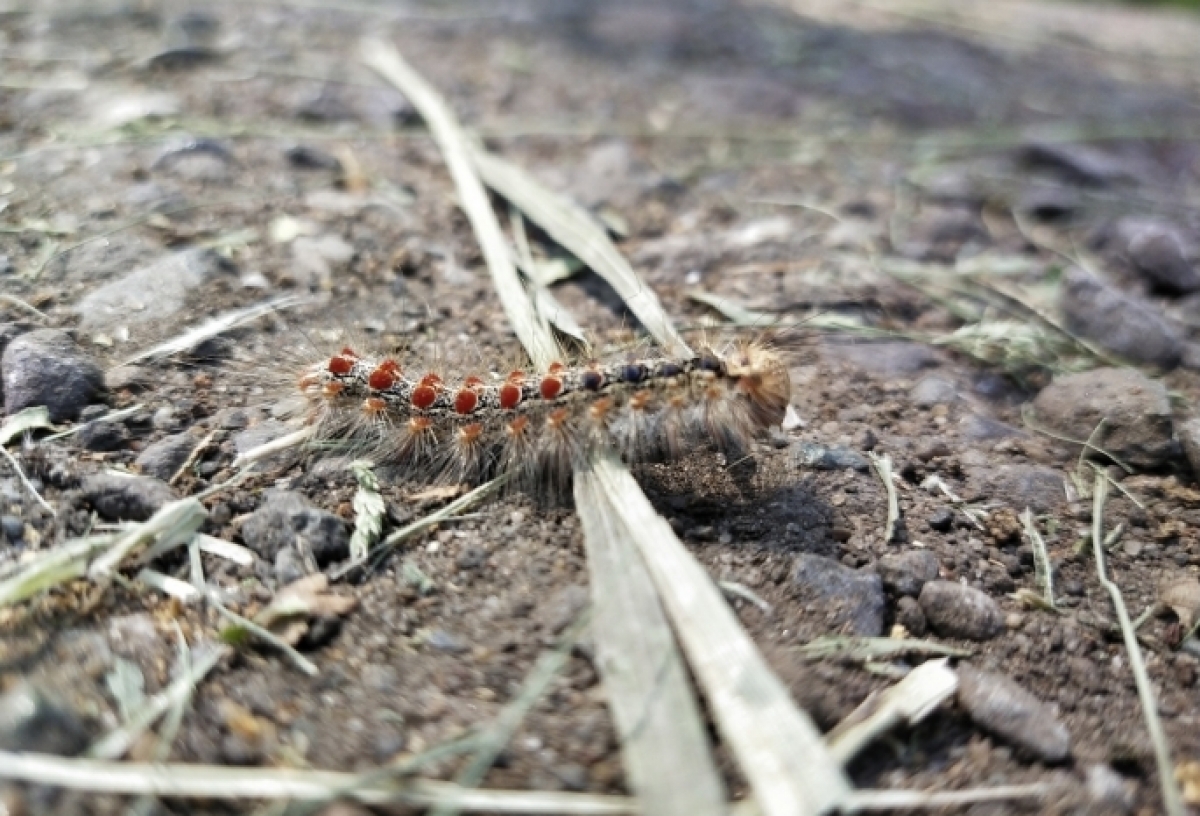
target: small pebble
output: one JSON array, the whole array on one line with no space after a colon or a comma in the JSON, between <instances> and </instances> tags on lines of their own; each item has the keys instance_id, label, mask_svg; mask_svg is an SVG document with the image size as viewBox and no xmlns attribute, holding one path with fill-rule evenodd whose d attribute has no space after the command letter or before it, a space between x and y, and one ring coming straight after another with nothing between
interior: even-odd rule
<instances>
[{"instance_id":1,"label":"small pebble","mask_svg":"<svg viewBox=\"0 0 1200 816\"><path fill-rule=\"evenodd\" d=\"M10 542L17 543L23 540L24 534L24 523L19 517L12 515L4 515L0 517L0 530L2 530L4 537Z\"/></svg>"},{"instance_id":2,"label":"small pebble","mask_svg":"<svg viewBox=\"0 0 1200 816\"><path fill-rule=\"evenodd\" d=\"M138 456L135 461L143 474L165 481L169 480L187 460L198 441L188 432L168 436L146 447Z\"/></svg>"},{"instance_id":3,"label":"small pebble","mask_svg":"<svg viewBox=\"0 0 1200 816\"><path fill-rule=\"evenodd\" d=\"M914 637L923 637L927 631L927 621L919 604L913 597L903 596L896 602L896 610L895 621L906 629L908 633Z\"/></svg>"},{"instance_id":4,"label":"small pebble","mask_svg":"<svg viewBox=\"0 0 1200 816\"><path fill-rule=\"evenodd\" d=\"M50 698L29 682L19 682L0 697L0 750L34 752L70 756L80 753L90 743L88 729L80 715Z\"/></svg>"},{"instance_id":5,"label":"small pebble","mask_svg":"<svg viewBox=\"0 0 1200 816\"><path fill-rule=\"evenodd\" d=\"M1070 755L1070 732L1056 717L1052 709L1005 675L977 670L968 664L961 664L958 668L959 681L958 702L972 719L986 730L1027 751L1040 760L1053 763L1065 761Z\"/></svg>"},{"instance_id":6,"label":"small pebble","mask_svg":"<svg viewBox=\"0 0 1200 816\"><path fill-rule=\"evenodd\" d=\"M926 583L920 592L919 603L932 629L941 636L983 641L995 637L1004 630L1004 615L993 599L983 592L956 582L936 580Z\"/></svg>"},{"instance_id":7,"label":"small pebble","mask_svg":"<svg viewBox=\"0 0 1200 816\"><path fill-rule=\"evenodd\" d=\"M177 498L173 490L164 482L147 476L129 477L106 473L91 474L83 479L81 487L84 496L105 520L122 520L145 521L165 504Z\"/></svg>"},{"instance_id":8,"label":"small pebble","mask_svg":"<svg viewBox=\"0 0 1200 816\"><path fill-rule=\"evenodd\" d=\"M937 579L939 572L939 564L937 556L928 550L909 550L904 552L886 554L878 562L877 569L884 588L896 595L918 596L926 582Z\"/></svg>"},{"instance_id":9,"label":"small pebble","mask_svg":"<svg viewBox=\"0 0 1200 816\"><path fill-rule=\"evenodd\" d=\"M103 388L103 372L95 362L85 354L66 332L44 328L21 335L9 342L0 361L6 412L11 415L27 407L46 406L52 422L62 422L76 418L79 414Z\"/></svg>"},{"instance_id":10,"label":"small pebble","mask_svg":"<svg viewBox=\"0 0 1200 816\"><path fill-rule=\"evenodd\" d=\"M846 628L851 634L869 637L879 636L883 630L883 615L886 605L880 575L874 572L851 569L831 559L806 553L797 557L793 583L804 602L814 605L825 618L830 629Z\"/></svg>"},{"instance_id":11,"label":"small pebble","mask_svg":"<svg viewBox=\"0 0 1200 816\"><path fill-rule=\"evenodd\" d=\"M937 509L927 517L927 524L933 530L939 532L947 532L952 528L954 521L954 514L952 509L947 507L942 507Z\"/></svg>"},{"instance_id":12,"label":"small pebble","mask_svg":"<svg viewBox=\"0 0 1200 816\"><path fill-rule=\"evenodd\" d=\"M129 441L129 434L125 426L118 423L106 420L95 420L89 422L81 428L77 436L78 443L85 449L100 452L108 452L120 450L126 447Z\"/></svg>"},{"instance_id":13,"label":"small pebble","mask_svg":"<svg viewBox=\"0 0 1200 816\"><path fill-rule=\"evenodd\" d=\"M847 448L826 446L801 440L793 443L791 453L791 460L794 467L822 470L836 470L851 469L862 472L868 471L870 466L868 460L860 454Z\"/></svg>"},{"instance_id":14,"label":"small pebble","mask_svg":"<svg viewBox=\"0 0 1200 816\"><path fill-rule=\"evenodd\" d=\"M287 548L297 549L302 545L308 547L318 566L323 567L348 557L350 535L343 520L334 514L311 506L301 494L287 491L271 490L261 507L248 517L242 528L244 543L266 561L274 562L278 551Z\"/></svg>"}]
</instances>

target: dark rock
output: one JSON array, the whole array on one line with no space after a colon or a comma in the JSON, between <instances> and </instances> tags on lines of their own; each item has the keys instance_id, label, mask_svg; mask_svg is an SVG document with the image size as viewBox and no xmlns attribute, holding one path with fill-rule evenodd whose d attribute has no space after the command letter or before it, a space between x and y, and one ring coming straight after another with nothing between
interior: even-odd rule
<instances>
[{"instance_id":1,"label":"dark rock","mask_svg":"<svg viewBox=\"0 0 1200 816\"><path fill-rule=\"evenodd\" d=\"M957 389L953 383L939 377L930 376L922 379L910 390L909 397L914 404L920 407L931 407L938 404L949 404L955 402L958 398Z\"/></svg>"},{"instance_id":2,"label":"dark rock","mask_svg":"<svg viewBox=\"0 0 1200 816\"><path fill-rule=\"evenodd\" d=\"M976 589L954 582L942 580L934 580L926 583L920 592L919 603L931 628L940 635L981 641L990 639L1001 633L1004 627L1004 617L999 607L991 597Z\"/></svg>"},{"instance_id":3,"label":"dark rock","mask_svg":"<svg viewBox=\"0 0 1200 816\"><path fill-rule=\"evenodd\" d=\"M857 343L827 342L822 345L822 353L833 362L842 362L875 374L886 376L900 376L909 375L941 364L941 357L934 351L923 344L904 342Z\"/></svg>"},{"instance_id":4,"label":"dark rock","mask_svg":"<svg viewBox=\"0 0 1200 816\"><path fill-rule=\"evenodd\" d=\"M1076 440L1091 440L1095 446L1111 453L1134 467L1151 468L1163 465L1178 453L1177 445L1172 437L1172 414L1166 387L1137 371L1126 368L1101 368L1056 379L1039 394L1033 403L1036 420L1051 430Z\"/></svg>"},{"instance_id":5,"label":"dark rock","mask_svg":"<svg viewBox=\"0 0 1200 816\"><path fill-rule=\"evenodd\" d=\"M952 452L945 440L937 437L924 438L919 442L914 452L915 457L922 462L928 462L936 458L943 458L949 456Z\"/></svg>"},{"instance_id":6,"label":"dark rock","mask_svg":"<svg viewBox=\"0 0 1200 816\"><path fill-rule=\"evenodd\" d=\"M244 543L265 560L273 563L279 550L290 547L300 552L309 551L319 567L323 567L348 557L350 535L343 520L335 515L311 506L299 493L275 490L267 493L266 502L245 521L242 530Z\"/></svg>"},{"instance_id":7,"label":"dark rock","mask_svg":"<svg viewBox=\"0 0 1200 816\"><path fill-rule=\"evenodd\" d=\"M1196 478L1200 480L1200 416L1188 420L1180 424L1177 429L1178 436L1188 461Z\"/></svg>"},{"instance_id":8,"label":"dark rock","mask_svg":"<svg viewBox=\"0 0 1200 816\"><path fill-rule=\"evenodd\" d=\"M884 555L877 564L877 569L884 588L897 595L918 596L927 581L938 579L939 571L939 563L935 554L927 550L909 550L904 552Z\"/></svg>"},{"instance_id":9,"label":"dark rock","mask_svg":"<svg viewBox=\"0 0 1200 816\"><path fill-rule=\"evenodd\" d=\"M12 543L17 543L23 540L24 534L24 523L19 517L12 515L4 515L0 517L0 530L6 540Z\"/></svg>"},{"instance_id":10,"label":"dark rock","mask_svg":"<svg viewBox=\"0 0 1200 816\"><path fill-rule=\"evenodd\" d=\"M1156 220L1146 220L1132 228L1126 246L1126 252L1133 266L1157 287L1175 294L1186 294L1200 290L1200 273L1183 237L1177 227L1167 222Z\"/></svg>"},{"instance_id":11,"label":"dark rock","mask_svg":"<svg viewBox=\"0 0 1200 816\"><path fill-rule=\"evenodd\" d=\"M1027 751L1040 760L1051 763L1065 761L1070 755L1070 733L1056 718L1052 709L1009 678L999 674L977 670L968 664L958 666L959 683L958 702L974 721L986 730Z\"/></svg>"},{"instance_id":12,"label":"dark rock","mask_svg":"<svg viewBox=\"0 0 1200 816\"><path fill-rule=\"evenodd\" d=\"M802 554L797 559L793 582L804 602L815 605L819 613L823 613L830 629L846 629L852 634L862 636L878 636L882 633L885 602L880 576L873 572L853 570L822 556Z\"/></svg>"},{"instance_id":13,"label":"dark rock","mask_svg":"<svg viewBox=\"0 0 1200 816\"><path fill-rule=\"evenodd\" d=\"M112 521L120 520L145 521L167 503L177 498L173 490L162 481L145 476L129 477L106 473L88 475L83 480L81 486L84 497L103 518Z\"/></svg>"},{"instance_id":14,"label":"dark rock","mask_svg":"<svg viewBox=\"0 0 1200 816\"><path fill-rule=\"evenodd\" d=\"M280 420L268 419L252 427L234 434L232 438L238 457L254 449L296 430ZM284 452L268 458L264 464L285 459L288 453Z\"/></svg>"},{"instance_id":15,"label":"dark rock","mask_svg":"<svg viewBox=\"0 0 1200 816\"><path fill-rule=\"evenodd\" d=\"M905 628L909 634L915 637L923 637L927 632L928 624L925 616L917 600L907 595L899 598L896 604L895 622Z\"/></svg>"},{"instance_id":16,"label":"dark rock","mask_svg":"<svg viewBox=\"0 0 1200 816\"><path fill-rule=\"evenodd\" d=\"M291 165L299 169L326 170L335 171L341 169L341 163L335 156L317 148L305 145L298 145L287 148L285 155Z\"/></svg>"},{"instance_id":17,"label":"dark rock","mask_svg":"<svg viewBox=\"0 0 1200 816\"><path fill-rule=\"evenodd\" d=\"M90 740L89 731L82 717L46 696L31 683L20 682L0 697L0 750L44 753L74 757L86 748Z\"/></svg>"},{"instance_id":18,"label":"dark rock","mask_svg":"<svg viewBox=\"0 0 1200 816\"><path fill-rule=\"evenodd\" d=\"M1170 370L1179 364L1183 353L1183 337L1150 302L1124 292L1079 268L1072 268L1064 275L1060 298L1060 306L1068 329L1129 362L1148 364Z\"/></svg>"},{"instance_id":19,"label":"dark rock","mask_svg":"<svg viewBox=\"0 0 1200 816\"><path fill-rule=\"evenodd\" d=\"M1049 170L1071 182L1087 186L1105 186L1117 181L1136 179L1128 163L1119 156L1089 145L1076 142L1055 142L1035 140L1022 145L1019 152L1020 161L1032 169Z\"/></svg>"},{"instance_id":20,"label":"dark rock","mask_svg":"<svg viewBox=\"0 0 1200 816\"><path fill-rule=\"evenodd\" d=\"M470 570L477 569L485 563L488 555L487 551L480 547L474 546L468 546L462 550L456 559L456 565L461 570Z\"/></svg>"},{"instance_id":21,"label":"dark rock","mask_svg":"<svg viewBox=\"0 0 1200 816\"><path fill-rule=\"evenodd\" d=\"M815 443L798 440L792 444L790 457L793 467L802 468L811 468L819 470L834 470L851 469L866 473L869 469L869 461L860 454L847 448L835 447L828 447Z\"/></svg>"},{"instance_id":22,"label":"dark rock","mask_svg":"<svg viewBox=\"0 0 1200 816\"><path fill-rule=\"evenodd\" d=\"M119 423L106 420L95 420L88 423L81 428L77 437L79 444L86 450L105 452L123 449L129 441L129 435L127 429Z\"/></svg>"},{"instance_id":23,"label":"dark rock","mask_svg":"<svg viewBox=\"0 0 1200 816\"><path fill-rule=\"evenodd\" d=\"M5 349L0 367L2 371L6 412L11 415L27 407L46 406L53 422L73 420L102 388L103 374L99 366L86 356L67 333L52 329L44 329L26 333L13 339Z\"/></svg>"},{"instance_id":24,"label":"dark rock","mask_svg":"<svg viewBox=\"0 0 1200 816\"><path fill-rule=\"evenodd\" d=\"M1073 189L1060 184L1035 183L1022 190L1017 200L1016 209L1020 212L1043 221L1055 221L1069 218L1081 209L1082 201L1080 193Z\"/></svg>"},{"instance_id":25,"label":"dark rock","mask_svg":"<svg viewBox=\"0 0 1200 816\"><path fill-rule=\"evenodd\" d=\"M954 514L952 509L945 507L941 507L931 513L927 519L927 523L932 530L939 532L946 532L950 530L953 525L954 519Z\"/></svg>"},{"instance_id":26,"label":"dark rock","mask_svg":"<svg viewBox=\"0 0 1200 816\"><path fill-rule=\"evenodd\" d=\"M968 495L972 499L1004 501L1014 507L1022 509L1029 507L1036 512L1043 513L1053 511L1065 498L1062 473L1051 468L1038 465L1004 465L971 466L966 468L967 481L970 489Z\"/></svg>"},{"instance_id":27,"label":"dark rock","mask_svg":"<svg viewBox=\"0 0 1200 816\"><path fill-rule=\"evenodd\" d=\"M142 473L166 482L175 474L188 458L198 441L187 432L168 436L146 447L135 460Z\"/></svg>"},{"instance_id":28,"label":"dark rock","mask_svg":"<svg viewBox=\"0 0 1200 816\"><path fill-rule=\"evenodd\" d=\"M576 620L589 601L589 592L587 587L580 585L570 585L555 592L539 609L538 616L544 630L549 635L556 636Z\"/></svg>"}]
</instances>

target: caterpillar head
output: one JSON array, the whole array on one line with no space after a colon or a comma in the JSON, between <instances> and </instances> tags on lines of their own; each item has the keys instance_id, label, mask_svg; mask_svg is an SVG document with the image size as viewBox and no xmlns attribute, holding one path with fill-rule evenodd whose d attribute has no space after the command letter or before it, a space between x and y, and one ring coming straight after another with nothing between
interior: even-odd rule
<instances>
[{"instance_id":1,"label":"caterpillar head","mask_svg":"<svg viewBox=\"0 0 1200 816\"><path fill-rule=\"evenodd\" d=\"M772 349L759 343L750 342L740 346L725 359L728 375L737 379L737 388L748 402L753 422L764 428L779 425L783 420L791 395L791 385L787 367L782 358Z\"/></svg>"}]
</instances>

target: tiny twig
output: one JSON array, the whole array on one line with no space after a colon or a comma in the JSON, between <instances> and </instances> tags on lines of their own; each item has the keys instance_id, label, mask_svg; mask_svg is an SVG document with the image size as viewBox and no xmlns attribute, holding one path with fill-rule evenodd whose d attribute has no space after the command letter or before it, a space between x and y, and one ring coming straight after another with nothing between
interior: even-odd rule
<instances>
[{"instance_id":1,"label":"tiny twig","mask_svg":"<svg viewBox=\"0 0 1200 816\"><path fill-rule=\"evenodd\" d=\"M894 539L900 518L900 512L898 496L892 477L892 460L887 454L880 455L872 451L869 454L872 466L884 486L887 496L887 518L884 536L884 543L889 543Z\"/></svg>"}]
</instances>

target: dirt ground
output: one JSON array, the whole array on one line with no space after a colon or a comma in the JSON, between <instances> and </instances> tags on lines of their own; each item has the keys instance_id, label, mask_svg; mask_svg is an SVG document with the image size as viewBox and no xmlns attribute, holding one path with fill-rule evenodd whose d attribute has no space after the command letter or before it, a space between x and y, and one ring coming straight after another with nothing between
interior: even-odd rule
<instances>
[{"instance_id":1,"label":"dirt ground","mask_svg":"<svg viewBox=\"0 0 1200 816\"><path fill-rule=\"evenodd\" d=\"M106 468L145 470L141 453L169 436L208 441L169 490L188 496L231 478L236 453L279 432L271 411L296 369L291 348L394 347L450 370L501 369L520 356L436 148L409 103L358 61L362 35L385 34L493 149L606 219L624 252L683 327L711 326L720 315L687 295L698 288L798 327L784 334L799 424L762 441L748 480L710 451L634 469L648 496L714 578L747 587L770 607L730 596L741 622L797 699L826 730L893 677L860 661L808 660L798 648L820 635L921 633L926 608L885 576L874 623L845 612L859 601L815 596L797 568L806 554L873 575L886 557L918 549L935 555L939 579L982 590L1000 608L1002 631L979 639L924 635L971 651L970 665L1020 683L1070 735L1069 757L1048 757L984 727L957 704L873 747L848 767L856 786L938 790L1052 780L1064 793L1053 803L976 806L961 812L1162 812L1154 755L1115 614L1090 556L1091 501L1072 474L1092 479L1075 446L1037 430L1026 407L1069 366L1002 337L986 356L944 339L973 319L961 311L962 279L993 281L992 294L1020 292L1055 323L1067 256L1085 254L1119 291L1151 307L1179 346L1169 361L1121 347L1169 396L1168 436L1192 416L1200 385L1191 344L1200 302L1142 274L1118 236L1122 217L1156 217L1200 242L1200 87L1188 47L1200 21L1182 14L1079 5L654 2L322 3L0 2L0 285L4 343L36 329L62 328L109 373L80 422L138 404L124 419L60 441L9 445L57 515L52 515L0 464L0 563L11 564L110 521L86 478ZM309 678L268 648L242 647L201 683L169 757L172 761L361 770L438 745L492 719L588 601L580 525L572 512L507 495L410 542L373 572L335 585L359 605L343 618L316 623L300 647L321 673ZM217 613L124 585L97 596L82 582L0 612L0 693L31 679L57 705L64 744L4 745L74 754L121 721L107 677L132 662L152 694L169 682L178 626L192 643L216 637ZM1134 617L1157 604L1164 582L1194 579L1200 565L1200 498L1180 433L1168 452L1113 475L1103 528L1125 524L1107 565ZM625 792L617 740L586 638L485 779L485 787ZM256 549L246 524L277 487L351 523L355 478L336 460L283 461L207 501L206 533ZM1175 764L1200 761L1197 658L1179 614L1161 610L1138 630ZM552 289L605 354L623 354L638 337L636 323L601 280L584 269ZM117 367L139 351L215 315L291 293L310 299L169 360ZM205 572L244 615L261 610L295 568L262 553L250 567L204 555ZM118 799L10 786L0 812L110 813L125 807ZM1016 592L1040 593L1032 548L1014 515L1032 507L1054 568L1057 610L1022 603ZM382 473L388 531L443 504L400 474ZM887 495L863 456L869 449L892 457L904 520L894 540L884 541ZM883 341L803 324L815 314L893 333ZM181 801L160 803L159 812L230 812L232 806ZM1125 317L1117 308L1091 337L1104 348ZM733 794L747 793L730 755L720 755ZM458 765L444 760L426 771L450 779ZM186 580L186 556L165 567Z\"/></svg>"}]
</instances>

